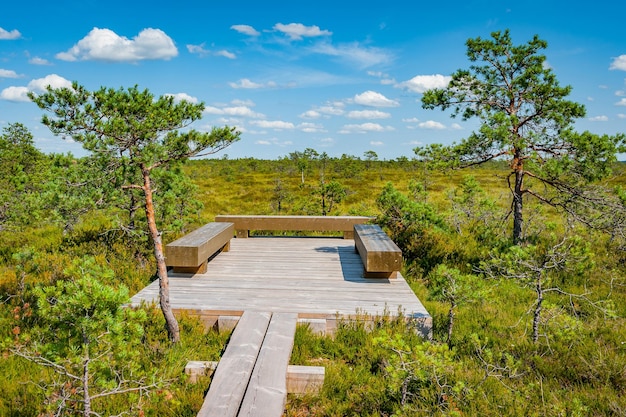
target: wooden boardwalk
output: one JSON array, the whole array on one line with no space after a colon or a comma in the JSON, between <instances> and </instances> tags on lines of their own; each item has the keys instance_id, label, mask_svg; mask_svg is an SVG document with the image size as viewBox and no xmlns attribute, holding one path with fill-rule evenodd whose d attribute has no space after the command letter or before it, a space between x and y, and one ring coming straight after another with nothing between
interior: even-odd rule
<instances>
[{"instance_id":1,"label":"wooden boardwalk","mask_svg":"<svg viewBox=\"0 0 626 417\"><path fill-rule=\"evenodd\" d=\"M208 327L228 323L230 328L238 322L225 351L213 375L210 387L198 417L278 417L282 415L287 397L287 378L289 363L297 321L308 321L316 332L333 332L338 320L367 319L383 315L395 316L401 314L413 320L416 329L427 337L431 336L432 318L400 274L395 278L363 278L364 272L363 262L355 249L355 241L351 239L333 238L308 238L256 237L243 239L231 239L229 252L220 252L208 262L206 273L186 274L170 274L170 303L175 313L184 311L200 316ZM144 302L158 302L158 280L131 298L133 306Z\"/></svg>"},{"instance_id":2,"label":"wooden boardwalk","mask_svg":"<svg viewBox=\"0 0 626 417\"><path fill-rule=\"evenodd\" d=\"M231 239L231 251L218 253L209 263L206 273L191 275L170 273L170 302L174 311L185 311L200 315L210 326L221 316L240 316L244 311L279 312L297 313L299 319L325 319L331 322L337 319L350 319L362 316L396 315L401 312L408 317L415 318L422 333L428 336L432 323L431 317L401 275L394 279L363 278L363 264L354 246L354 240L337 238L297 237L293 238L273 237L257 237L246 239ZM132 297L132 304L136 305L143 301L158 301L158 280Z\"/></svg>"}]
</instances>

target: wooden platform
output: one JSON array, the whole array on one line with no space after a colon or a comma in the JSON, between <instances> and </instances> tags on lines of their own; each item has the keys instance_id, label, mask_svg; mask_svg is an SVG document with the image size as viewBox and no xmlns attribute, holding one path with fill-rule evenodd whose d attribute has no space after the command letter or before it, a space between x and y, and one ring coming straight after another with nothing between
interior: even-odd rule
<instances>
[{"instance_id":1,"label":"wooden platform","mask_svg":"<svg viewBox=\"0 0 626 417\"><path fill-rule=\"evenodd\" d=\"M277 312L297 313L299 319L326 319L329 323L337 319L352 319L360 316L397 315L400 310L405 316L415 318L418 329L426 336L430 334L432 323L431 317L400 274L396 279L363 279L363 264L355 248L354 240L337 238L311 238L255 237L247 239L231 239L231 251L220 253L211 260L207 273L192 275L170 273L170 302L174 311L186 311L200 315L210 325L221 316L240 316L244 311ZM143 301L158 302L158 283L156 280L133 297L131 302L136 305Z\"/></svg>"}]
</instances>

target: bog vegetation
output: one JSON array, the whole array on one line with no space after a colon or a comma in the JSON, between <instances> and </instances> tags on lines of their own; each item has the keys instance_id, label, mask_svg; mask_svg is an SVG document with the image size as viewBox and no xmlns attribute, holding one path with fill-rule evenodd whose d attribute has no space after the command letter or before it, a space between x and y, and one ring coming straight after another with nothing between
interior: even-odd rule
<instances>
[{"instance_id":1,"label":"bog vegetation","mask_svg":"<svg viewBox=\"0 0 626 417\"><path fill-rule=\"evenodd\" d=\"M0 307L0 416L80 415L121 415L196 416L210 381L207 377L191 384L183 373L187 360L218 360L230 334L207 330L193 317L177 317L179 338L173 338L161 306L147 305L137 309L123 308L130 296L160 276L155 236L167 243L222 214L372 215L402 249L405 262L402 272L435 320L432 341L419 338L402 318L378 317L372 329L360 323L341 323L334 336L316 336L306 327L298 327L291 363L326 366L326 381L319 395L289 397L287 416L553 415L557 416L626 415L626 190L626 166L614 160L614 153L623 143L623 136L602 137L565 130L562 138L553 124L530 131L521 128L511 144L504 133L524 115L493 116L492 109L472 109L466 115L484 117L488 128L459 145L416 150L415 155L382 162L372 150L361 156L330 157L311 148L273 160L215 158L188 160L190 146L202 139L198 135L189 142L173 133L157 137L164 141L138 146L145 156L114 147L120 122L97 131L68 132L94 146L92 158L43 154L34 147L32 134L21 124L9 124L0 135ZM461 105L460 88L425 95L425 106ZM554 149L533 162L537 152L521 153L544 133L553 135ZM146 170L141 164L153 159L169 162L148 174L154 211L144 210L147 184L140 181ZM496 151L519 158L512 162L494 155L483 160L469 150ZM476 39L467 46L476 52L494 46ZM565 90L555 89L556 98L543 104L556 106ZM122 138L118 144L152 135L143 130L135 137ZM58 97L66 104L76 99L68 90ZM222 130L225 141L236 140L237 132ZM532 85L535 68L520 86ZM507 34L497 34L493 42L508 42ZM174 106L173 101L149 101L158 106ZM53 96L44 96L41 106L53 105ZM124 95L124 91L102 90L99 94ZM138 108L128 108L126 115L132 119ZM566 104L577 115L582 109ZM541 49L539 39L528 44ZM148 94L128 89L140 98Z\"/></svg>"}]
</instances>

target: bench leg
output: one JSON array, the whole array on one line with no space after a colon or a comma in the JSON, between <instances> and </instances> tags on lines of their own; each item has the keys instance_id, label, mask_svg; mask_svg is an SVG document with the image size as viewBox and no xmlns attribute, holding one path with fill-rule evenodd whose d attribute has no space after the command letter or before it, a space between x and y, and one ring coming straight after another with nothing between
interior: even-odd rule
<instances>
[{"instance_id":1,"label":"bench leg","mask_svg":"<svg viewBox=\"0 0 626 417\"><path fill-rule=\"evenodd\" d=\"M249 231L247 230L236 230L236 237L239 238L248 238L249 236Z\"/></svg>"},{"instance_id":2,"label":"bench leg","mask_svg":"<svg viewBox=\"0 0 626 417\"><path fill-rule=\"evenodd\" d=\"M354 232L352 231L344 231L343 234L343 239L348 239L353 240L354 238Z\"/></svg>"}]
</instances>

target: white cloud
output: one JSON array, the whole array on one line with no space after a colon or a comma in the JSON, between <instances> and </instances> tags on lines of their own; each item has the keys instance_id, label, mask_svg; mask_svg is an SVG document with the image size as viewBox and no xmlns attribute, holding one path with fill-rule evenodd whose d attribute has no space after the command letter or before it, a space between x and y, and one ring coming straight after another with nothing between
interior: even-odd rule
<instances>
[{"instance_id":1,"label":"white cloud","mask_svg":"<svg viewBox=\"0 0 626 417\"><path fill-rule=\"evenodd\" d=\"M296 127L300 130L306 133L316 133L323 132L325 131L322 125L311 123L301 123Z\"/></svg>"},{"instance_id":2,"label":"white cloud","mask_svg":"<svg viewBox=\"0 0 626 417\"><path fill-rule=\"evenodd\" d=\"M35 79L31 81L28 85L29 90L36 92L44 92L47 88L49 86L54 89L63 88L72 88L72 83L68 80L56 74L50 74L43 78Z\"/></svg>"},{"instance_id":3,"label":"white cloud","mask_svg":"<svg viewBox=\"0 0 626 417\"><path fill-rule=\"evenodd\" d=\"M292 141L280 141L276 138L273 138L269 140L259 140L255 142L255 144L267 146L279 146L281 147L288 146L292 145Z\"/></svg>"},{"instance_id":4,"label":"white cloud","mask_svg":"<svg viewBox=\"0 0 626 417\"><path fill-rule=\"evenodd\" d=\"M315 110L309 110L299 115L299 117L307 119L317 119L321 117L321 113Z\"/></svg>"},{"instance_id":5,"label":"white cloud","mask_svg":"<svg viewBox=\"0 0 626 417\"><path fill-rule=\"evenodd\" d=\"M234 117L240 117L261 118L265 117L263 114L255 112L247 106L236 106L219 108L219 107L208 106L204 108L204 113L208 114L223 115Z\"/></svg>"},{"instance_id":6,"label":"white cloud","mask_svg":"<svg viewBox=\"0 0 626 417\"><path fill-rule=\"evenodd\" d=\"M626 54L624 54L614 59L609 68L611 70L621 70L626 71Z\"/></svg>"},{"instance_id":7,"label":"white cloud","mask_svg":"<svg viewBox=\"0 0 626 417\"><path fill-rule=\"evenodd\" d=\"M404 122L407 123L418 123L419 121L419 119L415 117L411 118L407 118L401 120Z\"/></svg>"},{"instance_id":8,"label":"white cloud","mask_svg":"<svg viewBox=\"0 0 626 417\"><path fill-rule=\"evenodd\" d=\"M450 129L457 130L461 130L463 129L461 125L457 123L453 123L450 127Z\"/></svg>"},{"instance_id":9,"label":"white cloud","mask_svg":"<svg viewBox=\"0 0 626 417\"><path fill-rule=\"evenodd\" d=\"M281 23L277 23L273 28L278 31L283 33L293 40L300 40L304 37L313 37L328 36L332 35L332 32L326 30L322 30L317 26L306 26L300 23L291 23L286 25Z\"/></svg>"},{"instance_id":10,"label":"white cloud","mask_svg":"<svg viewBox=\"0 0 626 417\"><path fill-rule=\"evenodd\" d=\"M11 70L0 69L0 78L19 78L19 76L15 71Z\"/></svg>"},{"instance_id":11,"label":"white cloud","mask_svg":"<svg viewBox=\"0 0 626 417\"><path fill-rule=\"evenodd\" d=\"M370 67L375 65L388 63L393 60L392 54L380 48L372 47L363 47L357 42L349 44L344 44L337 46L327 43L321 43L316 45L311 48L313 52L325 55L334 56L356 63L359 67L364 68Z\"/></svg>"},{"instance_id":12,"label":"white cloud","mask_svg":"<svg viewBox=\"0 0 626 417\"><path fill-rule=\"evenodd\" d=\"M325 117L332 116L337 116L341 115L345 113L344 106L345 108L345 103L337 101L338 102L329 102L324 105L307 111L299 115L300 118L317 119L323 116Z\"/></svg>"},{"instance_id":13,"label":"white cloud","mask_svg":"<svg viewBox=\"0 0 626 417\"><path fill-rule=\"evenodd\" d=\"M236 106L246 106L253 107L256 105L252 100L246 99L248 100L235 99L231 101L231 105L232 104Z\"/></svg>"},{"instance_id":14,"label":"white cloud","mask_svg":"<svg viewBox=\"0 0 626 417\"><path fill-rule=\"evenodd\" d=\"M235 83L236 82L230 82L229 84L232 88L239 89L250 89L271 88L276 88L277 86L275 82L271 81L264 84L254 82L246 78L244 78Z\"/></svg>"},{"instance_id":15,"label":"white cloud","mask_svg":"<svg viewBox=\"0 0 626 417\"><path fill-rule=\"evenodd\" d=\"M344 104L342 103L336 102L338 103L331 103L327 105L317 108L317 111L323 114L330 115L338 116L344 114Z\"/></svg>"},{"instance_id":16,"label":"white cloud","mask_svg":"<svg viewBox=\"0 0 626 417\"><path fill-rule=\"evenodd\" d=\"M617 117L621 119L626 119L626 114L620 113L616 115L618 116Z\"/></svg>"},{"instance_id":17,"label":"white cloud","mask_svg":"<svg viewBox=\"0 0 626 417\"><path fill-rule=\"evenodd\" d=\"M615 105L620 106L626 106L626 98L622 98L621 100L615 103Z\"/></svg>"},{"instance_id":18,"label":"white cloud","mask_svg":"<svg viewBox=\"0 0 626 417\"><path fill-rule=\"evenodd\" d=\"M12 86L4 89L0 92L0 99L9 101L20 102L26 102L30 101L27 95L29 91L27 87L18 87Z\"/></svg>"},{"instance_id":19,"label":"white cloud","mask_svg":"<svg viewBox=\"0 0 626 417\"><path fill-rule=\"evenodd\" d=\"M205 48L205 44L203 43L199 45L187 44L186 47L189 53L199 55L200 57L204 57L208 55L212 55L225 57L229 59L235 59L237 58L236 54L226 50L222 50L213 52Z\"/></svg>"},{"instance_id":20,"label":"white cloud","mask_svg":"<svg viewBox=\"0 0 626 417\"><path fill-rule=\"evenodd\" d=\"M27 61L31 64L36 65L41 65L45 66L47 65L51 65L53 64L49 61L43 58L37 57L33 57Z\"/></svg>"},{"instance_id":21,"label":"white cloud","mask_svg":"<svg viewBox=\"0 0 626 417\"><path fill-rule=\"evenodd\" d=\"M427 90L435 88L443 88L447 87L451 79L451 76L446 76L439 74L432 75L419 75L414 77L408 81L402 82L396 85L397 88L404 88L416 93L423 93Z\"/></svg>"},{"instance_id":22,"label":"white cloud","mask_svg":"<svg viewBox=\"0 0 626 417\"><path fill-rule=\"evenodd\" d=\"M201 56L205 56L211 53L209 50L205 49L205 45L204 43L199 45L187 44L186 47L189 53L194 54L200 55Z\"/></svg>"},{"instance_id":23,"label":"white cloud","mask_svg":"<svg viewBox=\"0 0 626 417\"><path fill-rule=\"evenodd\" d=\"M236 55L233 53L226 50L221 50L214 53L218 56L227 57L225 58L232 59L236 59Z\"/></svg>"},{"instance_id":24,"label":"white cloud","mask_svg":"<svg viewBox=\"0 0 626 417\"><path fill-rule=\"evenodd\" d=\"M429 129L440 130L445 129L445 125L442 124L442 123L430 120L429 121L423 122L418 125L420 128Z\"/></svg>"},{"instance_id":25,"label":"white cloud","mask_svg":"<svg viewBox=\"0 0 626 417\"><path fill-rule=\"evenodd\" d=\"M615 93L616 96L621 97L626 96L626 91L622 90L617 90Z\"/></svg>"},{"instance_id":26,"label":"white cloud","mask_svg":"<svg viewBox=\"0 0 626 417\"><path fill-rule=\"evenodd\" d=\"M247 25L239 24L237 25L232 25L231 28L232 29L240 33L245 34L251 36L258 36L261 34L251 26Z\"/></svg>"},{"instance_id":27,"label":"white cloud","mask_svg":"<svg viewBox=\"0 0 626 417\"><path fill-rule=\"evenodd\" d=\"M0 27L0 40L13 40L21 38L21 34L18 30L14 29L15 30L8 31Z\"/></svg>"},{"instance_id":28,"label":"white cloud","mask_svg":"<svg viewBox=\"0 0 626 417\"><path fill-rule=\"evenodd\" d=\"M185 93L178 93L174 94L169 93L164 95L173 97L175 102L179 102L183 101L183 100L194 104L198 103L198 99L189 95Z\"/></svg>"},{"instance_id":29,"label":"white cloud","mask_svg":"<svg viewBox=\"0 0 626 417\"><path fill-rule=\"evenodd\" d=\"M27 95L30 91L37 93L45 92L48 86L52 87L53 89L60 88L72 88L72 83L64 78L59 76L56 74L51 74L46 77L32 80L26 87L20 86L13 86L6 88L0 92L0 99L18 102L26 102L30 101Z\"/></svg>"},{"instance_id":30,"label":"white cloud","mask_svg":"<svg viewBox=\"0 0 626 417\"><path fill-rule=\"evenodd\" d=\"M279 130L290 130L295 128L295 126L292 122L276 121L257 120L249 122L261 128L265 128Z\"/></svg>"},{"instance_id":31,"label":"white cloud","mask_svg":"<svg viewBox=\"0 0 626 417\"><path fill-rule=\"evenodd\" d=\"M361 94L358 94L354 97L353 101L357 104L374 107L395 107L399 105L397 101L386 98L385 96L379 93L370 90L365 92Z\"/></svg>"},{"instance_id":32,"label":"white cloud","mask_svg":"<svg viewBox=\"0 0 626 417\"><path fill-rule=\"evenodd\" d=\"M155 59L168 60L178 55L178 51L172 39L162 31L158 29L148 28L143 30L132 40L119 35L108 29L93 28L90 33L67 51L57 54L56 58L66 61L89 60L95 60L117 62L134 62L142 60Z\"/></svg>"},{"instance_id":33,"label":"white cloud","mask_svg":"<svg viewBox=\"0 0 626 417\"><path fill-rule=\"evenodd\" d=\"M393 127L389 126L385 127L379 124L375 123L364 123L362 124L354 124L344 125L342 129L338 132L343 134L356 133L379 132L389 131L394 130Z\"/></svg>"},{"instance_id":34,"label":"white cloud","mask_svg":"<svg viewBox=\"0 0 626 417\"><path fill-rule=\"evenodd\" d=\"M368 143L372 146L379 147L384 145L384 142L380 141L371 141Z\"/></svg>"},{"instance_id":35,"label":"white cloud","mask_svg":"<svg viewBox=\"0 0 626 417\"><path fill-rule=\"evenodd\" d=\"M604 122L609 120L607 116L603 115L599 116L589 118L589 121L596 122Z\"/></svg>"},{"instance_id":36,"label":"white cloud","mask_svg":"<svg viewBox=\"0 0 626 417\"><path fill-rule=\"evenodd\" d=\"M391 114L377 110L365 110L361 111L350 111L346 117L354 119L382 119L391 117Z\"/></svg>"}]
</instances>

